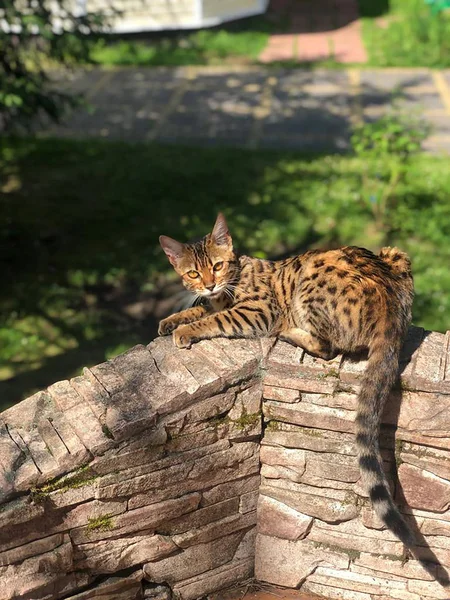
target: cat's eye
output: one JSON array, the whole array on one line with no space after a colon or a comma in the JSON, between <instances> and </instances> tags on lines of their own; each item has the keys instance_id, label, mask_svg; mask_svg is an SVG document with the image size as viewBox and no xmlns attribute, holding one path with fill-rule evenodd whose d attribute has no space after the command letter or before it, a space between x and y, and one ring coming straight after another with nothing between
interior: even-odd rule
<instances>
[{"instance_id":1,"label":"cat's eye","mask_svg":"<svg viewBox=\"0 0 450 600\"><path fill-rule=\"evenodd\" d=\"M199 277L199 275L198 271L194 270L192 270L187 272L188 277L192 278L190 279L195 279Z\"/></svg>"},{"instance_id":2,"label":"cat's eye","mask_svg":"<svg viewBox=\"0 0 450 600\"><path fill-rule=\"evenodd\" d=\"M223 267L224 263L220 261L218 262L216 262L213 267L213 270L216 272L220 271Z\"/></svg>"}]
</instances>

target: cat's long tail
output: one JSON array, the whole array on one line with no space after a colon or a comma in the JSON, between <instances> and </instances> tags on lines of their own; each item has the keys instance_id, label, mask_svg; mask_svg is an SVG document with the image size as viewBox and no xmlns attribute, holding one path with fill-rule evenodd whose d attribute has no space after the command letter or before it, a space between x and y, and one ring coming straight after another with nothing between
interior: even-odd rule
<instances>
[{"instance_id":1,"label":"cat's long tail","mask_svg":"<svg viewBox=\"0 0 450 600\"><path fill-rule=\"evenodd\" d=\"M356 438L359 463L363 482L368 492L375 511L385 525L408 547L414 546L414 536L393 500L386 477L383 470L383 464L379 444L379 428L385 402L396 379L399 361L399 355L403 336L399 332L398 336L387 336L375 342L369 351L368 364L363 378L358 400L358 411L356 421Z\"/></svg>"}]
</instances>

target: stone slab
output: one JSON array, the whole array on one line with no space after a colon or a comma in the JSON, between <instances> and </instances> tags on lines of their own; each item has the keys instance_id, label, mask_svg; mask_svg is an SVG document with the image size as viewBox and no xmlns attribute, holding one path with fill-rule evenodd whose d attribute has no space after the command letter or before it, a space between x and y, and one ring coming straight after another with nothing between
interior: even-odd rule
<instances>
[{"instance_id":1,"label":"stone slab","mask_svg":"<svg viewBox=\"0 0 450 600\"><path fill-rule=\"evenodd\" d=\"M294 541L258 534L256 544L255 575L258 580L297 589L305 580L320 565L333 566L342 569L348 569L349 559L346 554L333 551L329 549L317 547L305 540ZM273 560L276 555L277 561Z\"/></svg>"},{"instance_id":2,"label":"stone slab","mask_svg":"<svg viewBox=\"0 0 450 600\"><path fill-rule=\"evenodd\" d=\"M230 561L233 557L244 534L243 532L236 532L210 542L189 547L178 554L154 563L146 563L143 568L144 576L150 581L158 583L166 582L170 585L174 584L219 567Z\"/></svg>"},{"instance_id":3,"label":"stone slab","mask_svg":"<svg viewBox=\"0 0 450 600\"><path fill-rule=\"evenodd\" d=\"M138 535L126 535L117 539L112 539L77 545L74 562L77 570L85 570L93 574L115 573L146 562L159 560L178 551L177 545L169 538L159 535L152 535L144 531Z\"/></svg>"},{"instance_id":4,"label":"stone slab","mask_svg":"<svg viewBox=\"0 0 450 600\"><path fill-rule=\"evenodd\" d=\"M199 493L194 493L175 499L168 500L164 502L129 510L111 518L107 527L101 527L94 529L88 526L78 527L71 532L72 539L76 544L80 544L117 537L142 530L153 530L160 524L171 519L192 511L198 507L201 497Z\"/></svg>"},{"instance_id":5,"label":"stone slab","mask_svg":"<svg viewBox=\"0 0 450 600\"><path fill-rule=\"evenodd\" d=\"M308 533L313 522L313 518L298 511L279 501L264 495L260 495L258 503L258 534L290 540L296 540L303 539Z\"/></svg>"}]
</instances>

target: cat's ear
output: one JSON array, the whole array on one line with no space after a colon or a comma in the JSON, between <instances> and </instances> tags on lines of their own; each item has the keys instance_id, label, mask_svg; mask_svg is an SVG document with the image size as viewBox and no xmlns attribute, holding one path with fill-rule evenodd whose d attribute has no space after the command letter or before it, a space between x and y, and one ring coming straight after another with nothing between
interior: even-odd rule
<instances>
[{"instance_id":1,"label":"cat's ear","mask_svg":"<svg viewBox=\"0 0 450 600\"><path fill-rule=\"evenodd\" d=\"M211 239L216 245L221 246L232 246L232 239L230 234L228 228L225 218L222 213L219 213L217 218L213 229L211 235Z\"/></svg>"},{"instance_id":2,"label":"cat's ear","mask_svg":"<svg viewBox=\"0 0 450 600\"><path fill-rule=\"evenodd\" d=\"M162 235L158 238L161 246L168 258L171 264L176 267L183 254L185 245L167 236Z\"/></svg>"}]
</instances>

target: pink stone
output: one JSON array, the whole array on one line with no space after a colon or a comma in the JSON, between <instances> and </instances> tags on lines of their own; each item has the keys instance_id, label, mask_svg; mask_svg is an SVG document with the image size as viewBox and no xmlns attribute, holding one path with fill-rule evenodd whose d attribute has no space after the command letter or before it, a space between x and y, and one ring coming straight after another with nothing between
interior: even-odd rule
<instances>
[{"instance_id":1,"label":"pink stone","mask_svg":"<svg viewBox=\"0 0 450 600\"><path fill-rule=\"evenodd\" d=\"M281 387L266 385L264 387L264 398L270 400L277 400L277 401L294 403L300 401L300 392L297 390L293 390Z\"/></svg>"},{"instance_id":2,"label":"pink stone","mask_svg":"<svg viewBox=\"0 0 450 600\"><path fill-rule=\"evenodd\" d=\"M253 559L248 559L241 561L232 561L228 564L190 578L174 585L173 590L177 598L184 600L196 600L205 596L209 598L212 592L233 586L236 582L243 581L250 579L253 573Z\"/></svg>"},{"instance_id":3,"label":"pink stone","mask_svg":"<svg viewBox=\"0 0 450 600\"><path fill-rule=\"evenodd\" d=\"M336 552L325 548L320 548L310 543L306 540L291 541L269 536L258 534L257 539L255 563L255 575L257 580L265 581L285 587L297 588L320 565L328 565L343 569L348 568L349 558L343 553Z\"/></svg>"},{"instance_id":4,"label":"pink stone","mask_svg":"<svg viewBox=\"0 0 450 600\"><path fill-rule=\"evenodd\" d=\"M431 473L408 464L404 463L398 468L398 474L402 492L407 504L412 507L425 509L438 512L443 512L449 508L450 504L450 482L437 477Z\"/></svg>"},{"instance_id":5,"label":"pink stone","mask_svg":"<svg viewBox=\"0 0 450 600\"><path fill-rule=\"evenodd\" d=\"M305 403L301 403L294 405L272 401L266 401L263 408L264 414L268 419L274 419L304 426L310 428L315 428L346 432L354 432L353 422L356 414L354 411L348 411L340 409L334 409Z\"/></svg>"},{"instance_id":6,"label":"pink stone","mask_svg":"<svg viewBox=\"0 0 450 600\"><path fill-rule=\"evenodd\" d=\"M301 475L305 470L305 452L299 450L273 446L265 445L261 447L260 454L260 459L261 463L274 466L281 466L290 468L296 471Z\"/></svg>"},{"instance_id":7,"label":"pink stone","mask_svg":"<svg viewBox=\"0 0 450 600\"><path fill-rule=\"evenodd\" d=\"M148 561L156 561L166 557L178 550L176 544L169 538L159 535L152 535L145 532L138 535L125 536L115 539L78 545L77 550L76 569L81 570L87 570L91 573L98 574L114 573Z\"/></svg>"},{"instance_id":8,"label":"pink stone","mask_svg":"<svg viewBox=\"0 0 450 600\"><path fill-rule=\"evenodd\" d=\"M168 500L162 503L158 503L133 510L129 510L111 518L109 527L93 529L88 526L75 528L71 533L74 543L81 544L121 536L125 534L147 530L155 529L157 525L173 518L176 518L197 508L200 500L200 493L193 493L180 498Z\"/></svg>"},{"instance_id":9,"label":"pink stone","mask_svg":"<svg viewBox=\"0 0 450 600\"><path fill-rule=\"evenodd\" d=\"M303 514L283 503L267 496L261 495L258 502L258 533L264 535L290 540L296 540L303 539L308 533L313 521L312 517Z\"/></svg>"},{"instance_id":10,"label":"pink stone","mask_svg":"<svg viewBox=\"0 0 450 600\"><path fill-rule=\"evenodd\" d=\"M259 494L259 490L249 492L241 495L239 505L239 512L243 514L256 510Z\"/></svg>"},{"instance_id":11,"label":"pink stone","mask_svg":"<svg viewBox=\"0 0 450 600\"><path fill-rule=\"evenodd\" d=\"M158 583L165 582L171 584L182 581L199 574L209 571L225 564L232 559L244 535L244 532L236 532L204 544L190 546L178 554L153 563L151 562L144 565L143 569L145 577L150 581Z\"/></svg>"},{"instance_id":12,"label":"pink stone","mask_svg":"<svg viewBox=\"0 0 450 600\"><path fill-rule=\"evenodd\" d=\"M252 511L244 514L236 513L219 520L180 534L172 536L172 539L179 548L187 548L192 546L206 543L221 537L256 525L256 511Z\"/></svg>"},{"instance_id":13,"label":"pink stone","mask_svg":"<svg viewBox=\"0 0 450 600\"><path fill-rule=\"evenodd\" d=\"M282 482L283 487L275 487L274 481L270 480L270 485L261 486L260 493L284 503L295 510L310 516L317 517L330 523L348 520L355 518L360 511L356 505L356 499L344 492L339 492L341 494L341 500L326 495L329 490L324 490L318 489L316 494L307 486L299 486L299 489L284 489L288 486L286 481Z\"/></svg>"},{"instance_id":14,"label":"pink stone","mask_svg":"<svg viewBox=\"0 0 450 600\"><path fill-rule=\"evenodd\" d=\"M402 562L397 560L391 560L386 557L377 556L372 554L361 553L360 556L354 559L354 564L358 566L392 575L409 579L432 580L432 575L427 572L417 560L410 560L406 562Z\"/></svg>"}]
</instances>

